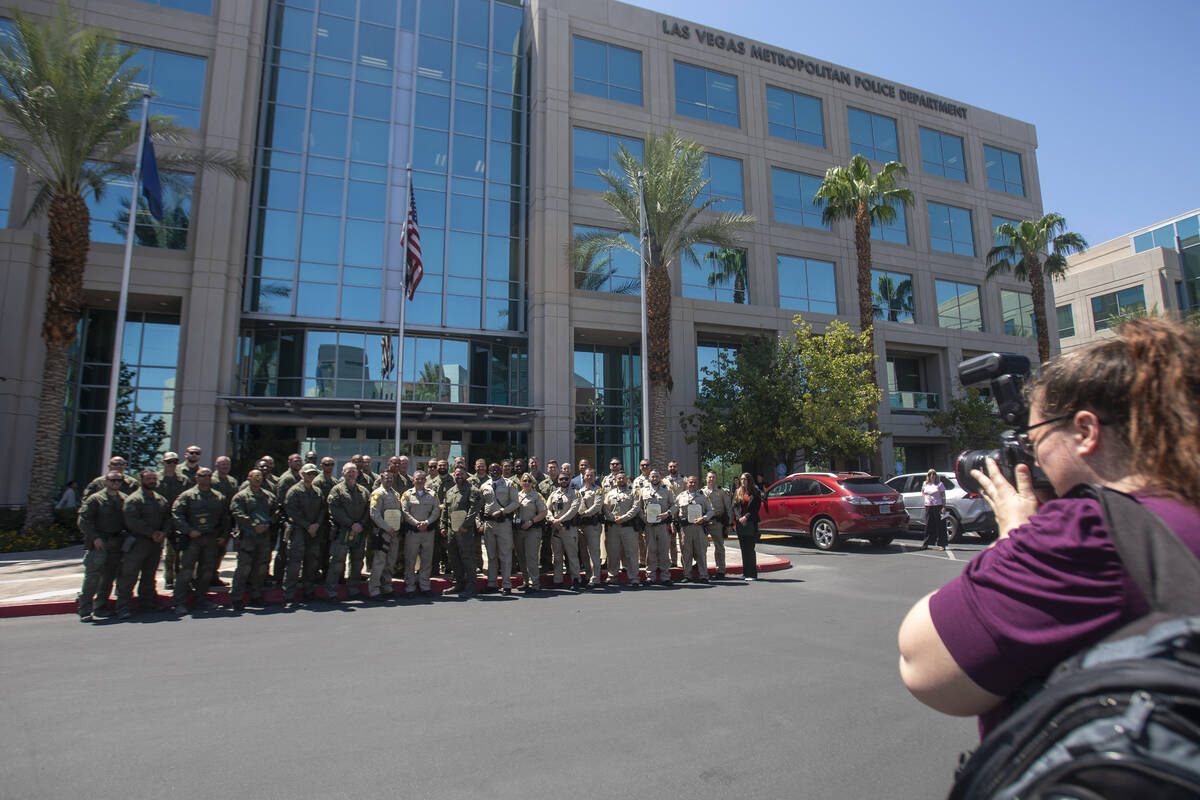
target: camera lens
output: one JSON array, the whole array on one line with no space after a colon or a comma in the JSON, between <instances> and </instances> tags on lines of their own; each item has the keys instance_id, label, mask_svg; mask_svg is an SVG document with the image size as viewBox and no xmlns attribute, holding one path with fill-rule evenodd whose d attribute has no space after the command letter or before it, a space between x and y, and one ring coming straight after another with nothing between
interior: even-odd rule
<instances>
[{"instance_id":1,"label":"camera lens","mask_svg":"<svg viewBox=\"0 0 1200 800\"><path fill-rule=\"evenodd\" d=\"M999 460L1000 456L999 450L975 450L962 452L956 461L955 474L962 488L968 492L976 494L981 493L981 485L970 475L971 471L977 469L986 473L987 467L986 462L988 458Z\"/></svg>"}]
</instances>

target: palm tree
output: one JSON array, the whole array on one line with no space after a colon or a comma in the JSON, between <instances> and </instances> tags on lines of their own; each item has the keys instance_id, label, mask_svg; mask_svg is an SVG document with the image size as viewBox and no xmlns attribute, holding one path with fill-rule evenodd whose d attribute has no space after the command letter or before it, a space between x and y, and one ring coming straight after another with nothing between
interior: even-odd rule
<instances>
[{"instance_id":1,"label":"palm tree","mask_svg":"<svg viewBox=\"0 0 1200 800\"><path fill-rule=\"evenodd\" d=\"M733 283L733 292L732 301L736 304L746 304L746 291L748 280L748 271L745 251L735 248L723 248L708 251L705 255L705 259L714 262L714 268L707 278L707 286L712 287L723 286L731 282Z\"/></svg>"},{"instance_id":2,"label":"palm tree","mask_svg":"<svg viewBox=\"0 0 1200 800\"><path fill-rule=\"evenodd\" d=\"M1012 272L1017 279L1030 282L1038 349L1039 362L1044 363L1049 359L1050 351L1045 295L1045 275L1055 279L1063 278L1066 274L1067 256L1087 248L1087 243L1082 235L1064 230L1066 225L1065 217L1051 211L1037 220L1022 220L1015 224L1006 222L996 227L995 236L1004 243L991 247L987 255L988 270L985 278L990 280L999 274Z\"/></svg>"},{"instance_id":3,"label":"palm tree","mask_svg":"<svg viewBox=\"0 0 1200 800\"><path fill-rule=\"evenodd\" d=\"M593 231L578 237L568 245L569 255L574 267L574 284L576 289L589 291L607 291L617 294L637 294L640 283L640 278L622 278L617 275L618 269L613 263L610 241L611 235L589 236Z\"/></svg>"},{"instance_id":4,"label":"palm tree","mask_svg":"<svg viewBox=\"0 0 1200 800\"><path fill-rule=\"evenodd\" d=\"M38 23L14 9L12 34L0 40L0 116L16 130L15 136L0 132L0 154L12 159L30 175L36 193L26 220L45 210L48 218L49 280L42 331L46 351L32 464L57 464L62 429L68 353L80 319L83 279L88 257L90 217L85 197L101 195L109 178L130 175L140 122L129 113L137 110L145 87L135 82L140 68L127 62L137 50L123 46L99 30L82 26L63 2L53 18ZM32 528L52 522L50 485L40 468L31 472L26 528ZM240 178L246 171L233 157L170 151L159 156L160 165L214 166ZM187 133L165 117L151 117L155 138L168 143L182 141Z\"/></svg>"},{"instance_id":5,"label":"palm tree","mask_svg":"<svg viewBox=\"0 0 1200 800\"><path fill-rule=\"evenodd\" d=\"M907 278L897 282L890 275L882 275L878 282L878 290L872 293L873 304L881 313L886 311L886 320L894 322L898 322L901 311L907 313L911 319L913 308L913 290L911 278Z\"/></svg>"},{"instance_id":6,"label":"palm tree","mask_svg":"<svg viewBox=\"0 0 1200 800\"><path fill-rule=\"evenodd\" d=\"M637 175L643 174L648 234L648 255L646 283L647 337L650 412L649 453L655 464L667 463L667 417L669 397L674 385L671 373L670 328L672 288L670 274L671 265L680 255L688 252L695 261L694 246L704 243L731 248L736 245L735 234L753 224L754 218L746 214L706 213L726 197L699 198L709 182L703 176L706 157L701 145L669 129L660 136L648 133L644 163L620 146L616 158L620 171L599 170L610 189L601 196L618 216L620 229L615 233L591 232L576 238L576 246L589 246L604 240L608 246L638 251L621 234L641 235Z\"/></svg>"},{"instance_id":7,"label":"palm tree","mask_svg":"<svg viewBox=\"0 0 1200 800\"><path fill-rule=\"evenodd\" d=\"M873 173L868 159L861 155L854 155L848 167L833 167L828 170L814 198L814 203L822 205L822 218L827 226L840 219L851 219L854 226L854 238L857 260L857 287L861 330L871 333L868 341L870 352L874 349L872 287L872 261L870 229L874 222L886 223L895 220L897 204L910 204L914 201L911 189L897 186L897 179L907 175L907 169L900 162L892 161L885 164L878 173ZM872 373L874 377L875 368L872 362Z\"/></svg>"}]
</instances>

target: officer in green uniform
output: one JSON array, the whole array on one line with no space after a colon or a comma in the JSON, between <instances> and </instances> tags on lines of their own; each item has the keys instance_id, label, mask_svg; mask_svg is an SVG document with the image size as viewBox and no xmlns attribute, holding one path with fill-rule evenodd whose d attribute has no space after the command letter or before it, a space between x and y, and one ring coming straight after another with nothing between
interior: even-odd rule
<instances>
[{"instance_id":1,"label":"officer in green uniform","mask_svg":"<svg viewBox=\"0 0 1200 800\"><path fill-rule=\"evenodd\" d=\"M139 594L139 610L145 612L158 611L158 598L155 586L155 578L164 540L170 527L170 505L165 497L156 491L158 476L152 469L142 470L139 489L125 497L123 511L127 533L123 549L127 547L117 585L117 615L119 619L128 619L131 615L130 606L134 585L140 577Z\"/></svg>"},{"instance_id":2,"label":"officer in green uniform","mask_svg":"<svg viewBox=\"0 0 1200 800\"><path fill-rule=\"evenodd\" d=\"M314 479L313 486L321 492L323 499L326 503L321 528L318 535L318 543L320 554L317 561L318 569L315 580L319 583L323 583L326 575L329 562L330 526L327 503L329 493L340 480L334 473L335 461L332 457L326 456L321 459L320 464L321 473Z\"/></svg>"},{"instance_id":3,"label":"officer in green uniform","mask_svg":"<svg viewBox=\"0 0 1200 800\"><path fill-rule=\"evenodd\" d=\"M359 475L358 482L370 492L378 480L379 476L372 471L372 457L367 454L360 455L360 460L357 465L359 468Z\"/></svg>"},{"instance_id":4,"label":"officer in green uniform","mask_svg":"<svg viewBox=\"0 0 1200 800\"><path fill-rule=\"evenodd\" d=\"M196 473L196 485L183 492L175 502L172 509L176 533L183 543L180 573L177 577L173 598L174 613L181 616L185 611L185 603L189 583L184 578L195 571L195 606L197 610L208 611L216 608L207 595L214 564L226 545L225 536L230 527L229 512L223 496L214 489L213 470L202 466Z\"/></svg>"},{"instance_id":5,"label":"officer in green uniform","mask_svg":"<svg viewBox=\"0 0 1200 800\"><path fill-rule=\"evenodd\" d=\"M247 475L248 486L237 493L232 499L230 509L234 524L233 535L237 557L237 565L232 584L231 597L233 610L240 613L243 609L243 596L248 584L251 602L260 605L264 602L262 592L271 552L271 526L276 514L275 496L263 487L264 475L256 468Z\"/></svg>"},{"instance_id":6,"label":"officer in green uniform","mask_svg":"<svg viewBox=\"0 0 1200 800\"><path fill-rule=\"evenodd\" d=\"M113 470L105 475L105 489L86 496L78 514L78 526L83 536L86 550L83 561L84 577L81 592L77 597L78 611L82 622L108 616L107 603L114 579L120 568L125 525L123 509L124 497L120 492L124 477L120 471Z\"/></svg>"},{"instance_id":7,"label":"officer in green uniform","mask_svg":"<svg viewBox=\"0 0 1200 800\"><path fill-rule=\"evenodd\" d=\"M291 487L283 501L288 523L286 535L288 539L288 559L282 584L285 603L294 608L301 604L296 597L296 585L298 580L302 582L304 600L312 597L321 553L321 535L327 512L324 495L314 484L321 470L313 464L305 464L301 469L301 482Z\"/></svg>"},{"instance_id":8,"label":"officer in green uniform","mask_svg":"<svg viewBox=\"0 0 1200 800\"><path fill-rule=\"evenodd\" d=\"M366 542L374 527L370 517L370 497L367 489L357 483L358 470L352 462L347 462L342 468L342 479L329 492L327 503L331 522L330 559L326 576L327 599L331 602L338 602L338 583L342 576L349 557L350 569L347 578L347 587L350 594L358 593L362 580L362 572Z\"/></svg>"},{"instance_id":9,"label":"officer in green uniform","mask_svg":"<svg viewBox=\"0 0 1200 800\"><path fill-rule=\"evenodd\" d=\"M202 450L198 445L193 445L186 448L185 453L185 463L180 469L181 473L189 480L190 484L194 485L196 473L202 465L200 461L202 454Z\"/></svg>"},{"instance_id":10,"label":"officer in green uniform","mask_svg":"<svg viewBox=\"0 0 1200 800\"><path fill-rule=\"evenodd\" d=\"M89 495L107 488L107 476L114 471L121 475L122 485L119 490L123 496L135 491L139 486L139 481L128 475L124 474L127 465L125 460L117 455L110 458L106 472L91 481L84 489L83 495L84 499Z\"/></svg>"},{"instance_id":11,"label":"officer in green uniform","mask_svg":"<svg viewBox=\"0 0 1200 800\"><path fill-rule=\"evenodd\" d=\"M477 557L480 539L478 518L482 507L482 493L468 481L465 466L456 466L454 473L454 483L444 494L441 518L443 530L447 536L450 561L454 579L453 591L465 599L475 594L476 583Z\"/></svg>"},{"instance_id":12,"label":"officer in green uniform","mask_svg":"<svg viewBox=\"0 0 1200 800\"><path fill-rule=\"evenodd\" d=\"M274 490L270 490L276 500L276 515L272 522L272 543L276 549L271 574L271 584L282 587L283 576L286 569L288 540L286 536L287 520L284 504L287 493L295 485L301 482L300 470L305 462L298 452L288 456L288 469L277 479Z\"/></svg>"},{"instance_id":13,"label":"officer in green uniform","mask_svg":"<svg viewBox=\"0 0 1200 800\"><path fill-rule=\"evenodd\" d=\"M438 459L436 474L430 474L427 478L427 488L435 497L439 510L444 499L445 493L454 482L449 470L448 460ZM434 555L433 559L434 572L448 577L452 574L448 554L448 541L439 524L434 532Z\"/></svg>"},{"instance_id":14,"label":"officer in green uniform","mask_svg":"<svg viewBox=\"0 0 1200 800\"><path fill-rule=\"evenodd\" d=\"M170 508L181 493L192 486L193 482L178 469L179 455L173 452L167 452L163 458L163 470L158 475L158 484L155 490L167 500L168 508L168 529L165 537L164 584L166 589L173 589L179 565L180 554L175 545L175 536L173 536L173 520L170 514Z\"/></svg>"},{"instance_id":15,"label":"officer in green uniform","mask_svg":"<svg viewBox=\"0 0 1200 800\"><path fill-rule=\"evenodd\" d=\"M211 577L211 585L222 587L228 586L220 577L220 573L232 524L229 514L230 506L233 497L240 488L238 483L230 471L232 463L229 457L223 456L216 459L214 463L215 470L212 481L212 489L222 497L225 513L222 524L226 526L220 531L222 540L213 565L213 573Z\"/></svg>"},{"instance_id":16,"label":"officer in green uniform","mask_svg":"<svg viewBox=\"0 0 1200 800\"><path fill-rule=\"evenodd\" d=\"M479 458L474 463L474 473L468 476L468 481L473 488L480 489L484 483L489 479L487 468L487 463L485 459Z\"/></svg>"}]
</instances>

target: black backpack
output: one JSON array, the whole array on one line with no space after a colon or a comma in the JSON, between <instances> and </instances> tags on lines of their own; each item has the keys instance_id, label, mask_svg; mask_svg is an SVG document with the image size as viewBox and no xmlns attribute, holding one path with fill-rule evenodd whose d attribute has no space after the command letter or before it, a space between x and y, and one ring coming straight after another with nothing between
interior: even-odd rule
<instances>
[{"instance_id":1,"label":"black backpack","mask_svg":"<svg viewBox=\"0 0 1200 800\"><path fill-rule=\"evenodd\" d=\"M1152 611L1058 666L1013 714L986 736L976 751L961 762L949 800L1040 798L1057 800L1125 798L1168 800L1200 798L1200 562L1161 518L1129 496L1100 486L1079 486L1067 496L1095 498L1100 502L1115 549Z\"/></svg>"}]
</instances>

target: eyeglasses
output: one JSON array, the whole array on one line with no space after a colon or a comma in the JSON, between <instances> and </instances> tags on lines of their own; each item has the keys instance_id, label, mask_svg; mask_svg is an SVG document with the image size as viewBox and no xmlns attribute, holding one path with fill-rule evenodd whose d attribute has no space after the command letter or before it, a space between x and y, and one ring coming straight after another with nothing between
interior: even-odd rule
<instances>
[{"instance_id":1,"label":"eyeglasses","mask_svg":"<svg viewBox=\"0 0 1200 800\"><path fill-rule=\"evenodd\" d=\"M107 483L108 482L121 482L121 478L106 478Z\"/></svg>"},{"instance_id":2,"label":"eyeglasses","mask_svg":"<svg viewBox=\"0 0 1200 800\"><path fill-rule=\"evenodd\" d=\"M1045 420L1033 425L1028 425L1020 429L1017 434L1018 440L1025 451L1036 459L1038 446L1045 436L1035 439L1029 436L1029 432L1038 428L1056 423L1060 423L1074 418L1076 412L1062 415ZM1097 422L1101 425L1109 425L1112 421L1098 418Z\"/></svg>"},{"instance_id":3,"label":"eyeglasses","mask_svg":"<svg viewBox=\"0 0 1200 800\"><path fill-rule=\"evenodd\" d=\"M523 479L522 478L521 483L527 484L530 484L532 481L528 479Z\"/></svg>"},{"instance_id":4,"label":"eyeglasses","mask_svg":"<svg viewBox=\"0 0 1200 800\"><path fill-rule=\"evenodd\" d=\"M188 452L187 450L187 455L201 455L201 451L195 450L189 450Z\"/></svg>"}]
</instances>

